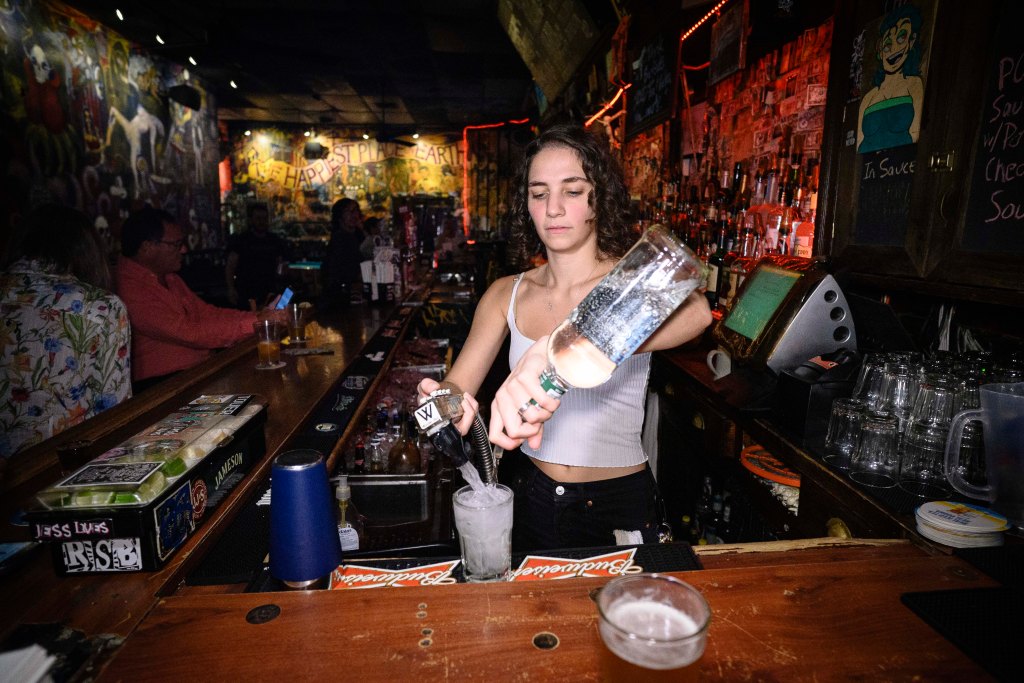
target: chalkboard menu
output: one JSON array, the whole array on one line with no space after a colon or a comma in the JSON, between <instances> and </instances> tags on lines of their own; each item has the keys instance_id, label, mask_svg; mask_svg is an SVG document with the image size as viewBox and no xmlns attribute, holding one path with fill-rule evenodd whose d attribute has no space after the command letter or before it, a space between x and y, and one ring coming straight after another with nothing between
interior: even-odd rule
<instances>
[{"instance_id":1,"label":"chalkboard menu","mask_svg":"<svg viewBox=\"0 0 1024 683\"><path fill-rule=\"evenodd\" d=\"M1020 37L1021 25L1024 20L1024 4L1017 0L1004 0L993 43L993 51L985 76L988 82L974 154L975 158L971 173L970 191L961 247L967 251L998 251L1004 253L1024 254L1024 45Z\"/></svg>"},{"instance_id":2,"label":"chalkboard menu","mask_svg":"<svg viewBox=\"0 0 1024 683\"><path fill-rule=\"evenodd\" d=\"M674 92L675 47L667 37L661 36L647 43L632 57L631 68L631 79L632 86L628 92L628 106L627 135L631 135L661 121L671 113L672 100Z\"/></svg>"},{"instance_id":3,"label":"chalkboard menu","mask_svg":"<svg viewBox=\"0 0 1024 683\"><path fill-rule=\"evenodd\" d=\"M737 71L744 66L744 16L746 9L746 3L738 3L722 13L720 19L712 26L712 37L709 82L713 84L717 83L727 76Z\"/></svg>"},{"instance_id":4,"label":"chalkboard menu","mask_svg":"<svg viewBox=\"0 0 1024 683\"><path fill-rule=\"evenodd\" d=\"M917 143L860 155L860 177L858 199L858 208L853 238L855 244L874 246L900 246L905 242L909 217L910 198L916 166Z\"/></svg>"}]
</instances>

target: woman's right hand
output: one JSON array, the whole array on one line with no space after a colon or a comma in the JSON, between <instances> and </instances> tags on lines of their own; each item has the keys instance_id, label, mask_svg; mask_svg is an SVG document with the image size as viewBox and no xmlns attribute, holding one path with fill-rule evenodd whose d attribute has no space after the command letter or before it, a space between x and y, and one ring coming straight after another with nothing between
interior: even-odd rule
<instances>
[{"instance_id":1,"label":"woman's right hand","mask_svg":"<svg viewBox=\"0 0 1024 683\"><path fill-rule=\"evenodd\" d=\"M462 417L454 423L459 432L464 436L469 432L475 417L479 412L479 403L469 392L463 392L454 384L450 382L441 383L427 376L418 383L417 390L419 398L428 398L432 392L442 388L447 388L454 394L461 394L462 398L461 403Z\"/></svg>"}]
</instances>

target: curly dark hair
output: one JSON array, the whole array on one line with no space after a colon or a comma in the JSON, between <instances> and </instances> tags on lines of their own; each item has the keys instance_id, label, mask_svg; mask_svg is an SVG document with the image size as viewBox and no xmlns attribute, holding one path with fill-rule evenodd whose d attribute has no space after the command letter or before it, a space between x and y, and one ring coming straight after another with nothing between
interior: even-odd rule
<instances>
[{"instance_id":1,"label":"curly dark hair","mask_svg":"<svg viewBox=\"0 0 1024 683\"><path fill-rule=\"evenodd\" d=\"M528 210L528 187L530 167L535 156L546 147L561 146L573 150L579 158L586 177L594 186L589 196L589 204L594 210L598 249L602 255L616 258L622 256L635 242L637 237L631 229L629 197L620 165L612 155L606 140L579 124L557 124L545 130L527 146L515 174L509 216L511 258L519 266L529 265L533 257L544 249Z\"/></svg>"}]
</instances>

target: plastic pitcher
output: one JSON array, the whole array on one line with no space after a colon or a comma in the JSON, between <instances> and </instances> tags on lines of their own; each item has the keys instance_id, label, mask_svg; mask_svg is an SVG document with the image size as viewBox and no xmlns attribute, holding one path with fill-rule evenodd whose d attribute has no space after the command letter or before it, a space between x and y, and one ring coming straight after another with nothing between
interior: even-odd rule
<instances>
[{"instance_id":1,"label":"plastic pitcher","mask_svg":"<svg viewBox=\"0 0 1024 683\"><path fill-rule=\"evenodd\" d=\"M1024 382L983 385L979 390L981 408L962 411L953 418L946 447L945 466L949 481L953 488L967 496L987 501L1017 527L1024 528ZM980 419L982 423L988 485L975 487L964 480L959 468L959 447L965 423L973 419Z\"/></svg>"}]
</instances>

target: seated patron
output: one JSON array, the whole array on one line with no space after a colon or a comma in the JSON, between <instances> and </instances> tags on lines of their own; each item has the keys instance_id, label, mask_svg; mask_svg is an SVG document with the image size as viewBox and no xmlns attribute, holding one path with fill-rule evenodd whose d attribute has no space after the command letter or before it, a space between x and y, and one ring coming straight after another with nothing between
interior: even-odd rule
<instances>
[{"instance_id":1,"label":"seated patron","mask_svg":"<svg viewBox=\"0 0 1024 683\"><path fill-rule=\"evenodd\" d=\"M102 243L87 216L69 207L52 204L39 207L27 215L15 234L4 271L0 276L0 454L6 458L87 419L131 396L129 355L131 339L127 310L121 300L110 292L110 271Z\"/></svg>"},{"instance_id":2,"label":"seated patron","mask_svg":"<svg viewBox=\"0 0 1024 683\"><path fill-rule=\"evenodd\" d=\"M254 334L253 325L260 314L214 306L201 300L177 274L186 250L184 233L173 217L165 211L147 207L129 217L122 226L122 255L117 268L117 291L127 306L132 328L132 374L136 392L174 373L193 367L212 354L213 350L229 346Z\"/></svg>"}]
</instances>

